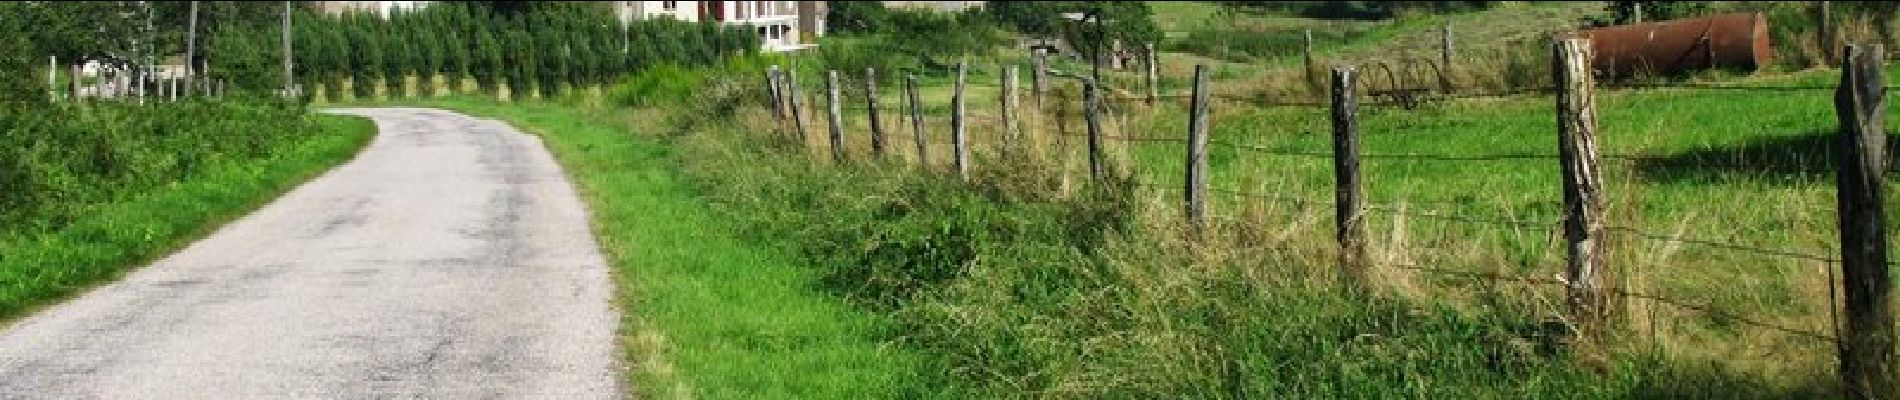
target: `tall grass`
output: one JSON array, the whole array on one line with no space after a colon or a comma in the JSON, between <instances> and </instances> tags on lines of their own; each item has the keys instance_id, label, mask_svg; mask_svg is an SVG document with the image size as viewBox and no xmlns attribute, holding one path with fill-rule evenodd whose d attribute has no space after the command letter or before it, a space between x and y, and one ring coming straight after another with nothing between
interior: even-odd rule
<instances>
[{"instance_id":1,"label":"tall grass","mask_svg":"<svg viewBox=\"0 0 1900 400\"><path fill-rule=\"evenodd\" d=\"M0 158L0 214L0 292L0 319L19 316L38 306L123 274L128 268L161 255L225 221L259 205L304 179L348 158L375 133L368 120L351 117L306 115L301 108L224 102L182 102L139 106L104 103L0 111L0 145L9 149Z\"/></svg>"},{"instance_id":2,"label":"tall grass","mask_svg":"<svg viewBox=\"0 0 1900 400\"><path fill-rule=\"evenodd\" d=\"M1642 320L1662 330L1660 342L1631 330L1617 336L1631 345L1575 354L1565 346L1558 289L1412 272L1403 265L1515 274L1543 272L1555 261L1549 232L1491 230L1400 218L1377 221L1379 271L1370 294L1341 291L1332 264L1328 208L1224 198L1215 204L1222 210L1215 233L1199 242L1186 240L1173 194L1128 184L1145 181L1165 188L1180 159L1166 144L1112 146L1123 177L1098 186L1076 178L1079 140L1052 137L1057 128L1042 124L1026 156L1000 156L998 136L979 128L977 171L969 182L950 177L937 161L918 166L902 153L880 161L868 158L861 116L847 117L851 162L832 165L820 139L804 143L772 135L768 111L756 107L758 88L715 91L736 98L684 105L678 138L685 172L716 208L738 220L745 239L784 245L819 276L825 290L894 319L904 346L925 355L923 374L913 383L956 397L1148 398L1159 397L1442 397L1465 398L1781 397L1822 395L1832 377L1805 361L1787 364L1802 371L1731 362L1693 347L1724 340L1772 347L1762 358L1796 354L1818 362L1825 351L1706 318L1670 324L1661 310ZM1367 117L1382 132L1367 139L1380 149L1499 150L1538 144L1533 135L1472 128L1488 117L1528 131L1543 125L1537 105L1471 105L1494 112L1464 117L1443 110L1423 121L1399 112ZM1326 172L1294 160L1255 164L1267 155L1216 154L1216 179L1238 179L1234 188L1317 197ZM1478 195L1453 201L1479 208L1490 203L1532 217L1552 215L1546 202L1517 203L1483 198L1495 192L1455 185L1427 191L1427 184L1468 168L1403 165L1373 171L1375 182L1407 182L1375 190L1375 196ZM1217 136L1224 140L1310 143L1324 118L1246 118L1239 115L1300 111L1243 110L1216 117ZM1129 114L1110 133L1167 136L1180 114L1125 105ZM1531 196L1546 194L1539 169L1468 182ZM971 126L988 127L996 110L978 107ZM1617 262L1665 262L1631 250ZM1633 270L1659 287L1686 283ZM1237 177L1258 171L1286 179L1278 182ZM892 148L910 150L907 127L901 133ZM1482 131L1494 140L1452 145ZM944 135L940 119L930 120L933 139ZM1413 136L1402 127L1428 129Z\"/></svg>"}]
</instances>

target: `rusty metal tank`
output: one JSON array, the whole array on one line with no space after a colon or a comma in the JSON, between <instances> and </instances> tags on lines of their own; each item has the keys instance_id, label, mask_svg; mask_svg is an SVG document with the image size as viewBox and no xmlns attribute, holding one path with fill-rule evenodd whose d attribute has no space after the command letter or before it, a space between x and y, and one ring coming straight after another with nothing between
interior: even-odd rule
<instances>
[{"instance_id":1,"label":"rusty metal tank","mask_svg":"<svg viewBox=\"0 0 1900 400\"><path fill-rule=\"evenodd\" d=\"M1607 27L1577 31L1574 36L1591 39L1594 56L1593 67L1601 73L1614 77L1626 77L1641 71L1666 74L1715 68L1755 70L1768 66L1772 52L1765 15L1759 12L1738 12L1701 18L1674 20Z\"/></svg>"}]
</instances>

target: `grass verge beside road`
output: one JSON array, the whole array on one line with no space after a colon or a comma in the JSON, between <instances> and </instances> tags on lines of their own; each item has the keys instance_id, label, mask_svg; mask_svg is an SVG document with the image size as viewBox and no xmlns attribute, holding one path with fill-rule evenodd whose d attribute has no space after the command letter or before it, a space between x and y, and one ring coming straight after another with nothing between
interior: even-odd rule
<instances>
[{"instance_id":1,"label":"grass verge beside road","mask_svg":"<svg viewBox=\"0 0 1900 400\"><path fill-rule=\"evenodd\" d=\"M11 320L80 292L93 285L118 279L131 269L162 256L263 205L301 183L352 157L376 132L370 120L355 117L320 115L310 116L315 132L298 132L299 137L269 143L268 156L257 158L214 158L181 179L139 193L116 196L113 200L87 205L70 216L60 216L57 224L0 227L0 274L0 320ZM123 186L114 185L109 191L123 190Z\"/></svg>"},{"instance_id":2,"label":"grass verge beside road","mask_svg":"<svg viewBox=\"0 0 1900 400\"><path fill-rule=\"evenodd\" d=\"M588 202L596 235L616 271L619 305L623 314L621 335L633 373L631 386L639 396L661 398L885 398L902 396L918 363L913 356L888 343L894 329L886 318L854 308L817 290L813 271L795 266L772 246L746 242L731 234L730 223L700 198L680 171L679 155L660 138L656 115L538 103L497 104L491 101L459 99L416 103L506 121L543 139ZM630 129L650 130L657 135L630 134Z\"/></svg>"}]
</instances>

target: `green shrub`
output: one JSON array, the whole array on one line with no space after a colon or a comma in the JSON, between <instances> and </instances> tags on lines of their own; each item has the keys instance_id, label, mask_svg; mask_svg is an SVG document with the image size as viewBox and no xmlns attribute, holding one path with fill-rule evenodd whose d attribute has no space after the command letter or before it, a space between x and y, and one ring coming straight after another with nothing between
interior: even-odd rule
<instances>
[{"instance_id":1,"label":"green shrub","mask_svg":"<svg viewBox=\"0 0 1900 400\"><path fill-rule=\"evenodd\" d=\"M671 104L681 104L693 97L704 85L707 73L703 70L668 64L648 68L638 74L631 76L613 88L610 95L615 104L636 107L648 107Z\"/></svg>"},{"instance_id":2,"label":"green shrub","mask_svg":"<svg viewBox=\"0 0 1900 400\"><path fill-rule=\"evenodd\" d=\"M0 108L0 145L13 150L0 153L0 187L9 188L0 192L0 226L54 229L82 213L93 204L156 189L199 172L205 165L222 160L244 160L268 157L281 144L306 135L312 128L311 118L301 109L247 99L224 102L189 101L141 106L111 103L18 109Z\"/></svg>"}]
</instances>

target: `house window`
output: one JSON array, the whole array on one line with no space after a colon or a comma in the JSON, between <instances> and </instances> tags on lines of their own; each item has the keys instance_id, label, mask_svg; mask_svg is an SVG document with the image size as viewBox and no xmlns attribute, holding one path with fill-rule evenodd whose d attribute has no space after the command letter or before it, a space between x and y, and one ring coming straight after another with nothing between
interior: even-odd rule
<instances>
[{"instance_id":1,"label":"house window","mask_svg":"<svg viewBox=\"0 0 1900 400\"><path fill-rule=\"evenodd\" d=\"M758 10L758 14L762 15L769 15L776 14L771 9L768 1L754 1L754 7Z\"/></svg>"},{"instance_id":2,"label":"house window","mask_svg":"<svg viewBox=\"0 0 1900 400\"><path fill-rule=\"evenodd\" d=\"M677 11L678 5L678 1L663 1L662 6L663 10L668 11Z\"/></svg>"}]
</instances>

